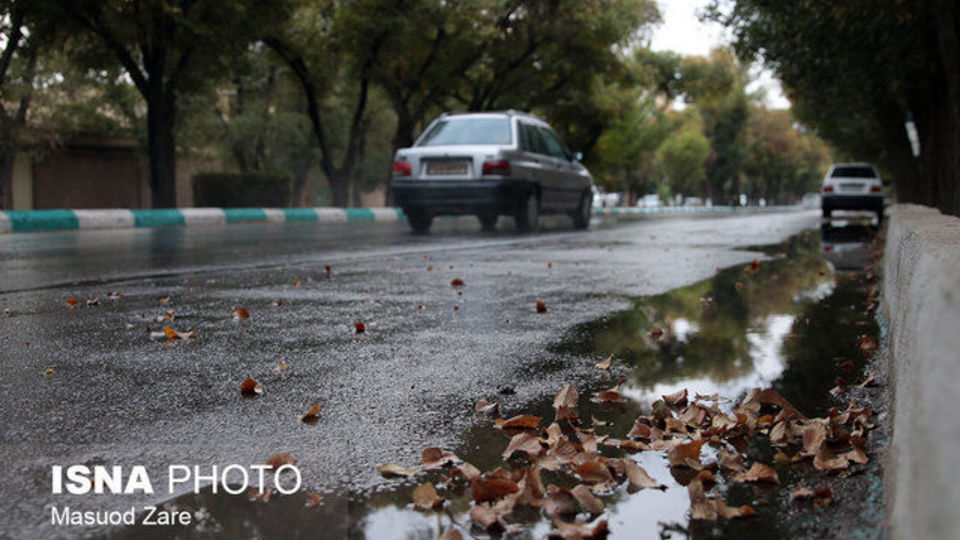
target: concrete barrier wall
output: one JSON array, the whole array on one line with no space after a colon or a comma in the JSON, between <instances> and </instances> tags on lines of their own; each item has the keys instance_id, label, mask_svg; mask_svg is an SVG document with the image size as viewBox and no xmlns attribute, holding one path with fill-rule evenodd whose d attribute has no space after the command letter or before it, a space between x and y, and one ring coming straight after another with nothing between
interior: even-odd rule
<instances>
[{"instance_id":1,"label":"concrete barrier wall","mask_svg":"<svg viewBox=\"0 0 960 540\"><path fill-rule=\"evenodd\" d=\"M891 206L884 263L884 311L890 320L889 341L892 355L893 407L894 414L893 433L886 471L889 536L896 539L921 538L960 538L960 219L943 215L934 209L913 205Z\"/></svg>"}]
</instances>

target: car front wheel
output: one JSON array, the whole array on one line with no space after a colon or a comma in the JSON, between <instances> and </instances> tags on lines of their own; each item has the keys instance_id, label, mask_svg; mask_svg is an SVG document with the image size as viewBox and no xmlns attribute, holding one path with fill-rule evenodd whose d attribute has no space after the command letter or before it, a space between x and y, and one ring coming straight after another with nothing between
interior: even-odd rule
<instances>
[{"instance_id":1,"label":"car front wheel","mask_svg":"<svg viewBox=\"0 0 960 540\"><path fill-rule=\"evenodd\" d=\"M524 232L528 232L536 230L539 212L539 201L535 192L531 192L516 211L514 216L518 230Z\"/></svg>"}]
</instances>

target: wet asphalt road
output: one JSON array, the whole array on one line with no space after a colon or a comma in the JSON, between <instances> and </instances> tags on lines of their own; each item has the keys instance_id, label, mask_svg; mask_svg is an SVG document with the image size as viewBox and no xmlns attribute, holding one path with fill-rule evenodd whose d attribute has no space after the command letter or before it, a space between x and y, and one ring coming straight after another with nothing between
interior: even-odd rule
<instances>
[{"instance_id":1,"label":"wet asphalt road","mask_svg":"<svg viewBox=\"0 0 960 540\"><path fill-rule=\"evenodd\" d=\"M505 414L552 393L564 382L597 378L593 364L604 358L548 351L570 328L630 306L630 298L663 292L710 277L719 269L766 256L736 248L775 243L820 223L816 212L654 219L598 223L585 233L558 225L531 237L506 231L483 235L474 223L446 222L428 237L412 236L402 224L240 225L218 228L138 230L10 235L0 237L0 310L0 356L5 391L0 396L0 422L6 467L0 475L0 537L76 536L89 531L49 526L50 503L85 509L117 509L171 498L163 484L154 496L53 497L50 493L50 465L63 464L145 465L162 483L168 464L255 464L282 450L296 455L306 489L368 491L385 483L374 468L383 462L416 463L424 446L458 447L474 423L473 404L481 397L502 401ZM159 330L165 323L180 331L197 330L197 340L172 344L147 338L146 326ZM238 389L246 376L259 380L266 392L257 399L243 399ZM306 426L298 418L316 400L324 407L318 424ZM241 305L252 313L248 321L233 321L230 313ZM539 315L534 308L536 298L544 299L549 311ZM155 321L168 310L175 311L172 323ZM353 322L364 321L367 333L357 336ZM66 299L76 297L82 306L68 310ZM124 294L118 301L106 298L110 290ZM466 282L459 290L449 284L456 277ZM549 370L530 370L533 364L554 366Z\"/></svg>"}]
</instances>

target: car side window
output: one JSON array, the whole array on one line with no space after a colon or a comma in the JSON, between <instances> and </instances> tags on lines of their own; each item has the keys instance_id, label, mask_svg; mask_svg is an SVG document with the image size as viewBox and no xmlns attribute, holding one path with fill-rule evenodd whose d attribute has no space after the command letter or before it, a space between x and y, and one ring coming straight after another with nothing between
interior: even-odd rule
<instances>
[{"instance_id":1,"label":"car side window","mask_svg":"<svg viewBox=\"0 0 960 540\"><path fill-rule=\"evenodd\" d=\"M538 131L540 131L546 144L547 154L553 157L570 161L573 157L568 153L554 132L548 128L541 127Z\"/></svg>"},{"instance_id":2,"label":"car side window","mask_svg":"<svg viewBox=\"0 0 960 540\"><path fill-rule=\"evenodd\" d=\"M537 127L533 125L520 122L519 125L520 126L521 148L525 151L539 154L548 155L547 144Z\"/></svg>"}]
</instances>

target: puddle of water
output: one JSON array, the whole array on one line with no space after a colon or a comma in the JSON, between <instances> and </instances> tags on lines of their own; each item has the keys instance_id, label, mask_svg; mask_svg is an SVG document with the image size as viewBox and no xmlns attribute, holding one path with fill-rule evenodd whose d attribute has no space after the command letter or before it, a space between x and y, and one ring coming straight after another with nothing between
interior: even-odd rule
<instances>
[{"instance_id":1,"label":"puddle of water","mask_svg":"<svg viewBox=\"0 0 960 540\"><path fill-rule=\"evenodd\" d=\"M780 245L754 248L772 257L752 269L750 265L722 270L713 278L661 295L637 300L632 308L572 329L563 341L549 348L555 358L528 369L556 370L557 358L595 359L615 355L609 380L579 381L581 418L595 417L610 424L597 430L623 439L637 415L650 413L652 403L664 394L687 387L692 395L718 394L730 404L752 387L773 387L807 416L822 416L834 404L828 393L838 376L852 380L861 374L864 361L856 347L859 335L877 335L876 323L864 308L868 299L862 273L837 271L861 266L868 258L862 246L872 229L804 233ZM286 538L296 537L433 539L450 526L470 533L469 494L449 494L444 512L420 512L412 508L412 489L427 478L422 476L373 493L329 494L319 508L306 508L303 495L276 497L268 502L252 502L243 497L218 496L207 493L185 496L167 503L202 515L200 526L176 529L177 537ZM788 490L727 482L719 475L718 491L730 506L751 505L758 511L755 519L713 522L689 521L688 472L669 468L663 452L644 452L630 456L667 489L628 493L624 485L603 499L610 528L612 538L667 538L712 537L768 538L794 536L792 521L781 516L791 513ZM485 471L504 465L500 455L509 440L482 418L464 437L464 443L453 452ZM533 510L518 509L512 519L519 526L511 538L543 538L552 527ZM612 386L621 376L626 379L621 391L629 400L617 409L604 409L588 400L592 393ZM110 534L112 538L169 538L172 531L133 527ZM809 464L778 467L782 485L789 486L811 470ZM552 395L521 410L548 419L553 418ZM754 440L745 451L753 458L772 463L771 448ZM572 485L568 478L545 475L544 484ZM657 325L665 331L659 340L652 339L648 330ZM601 455L621 457L621 451L603 447ZM440 475L428 477L436 484Z\"/></svg>"}]
</instances>

